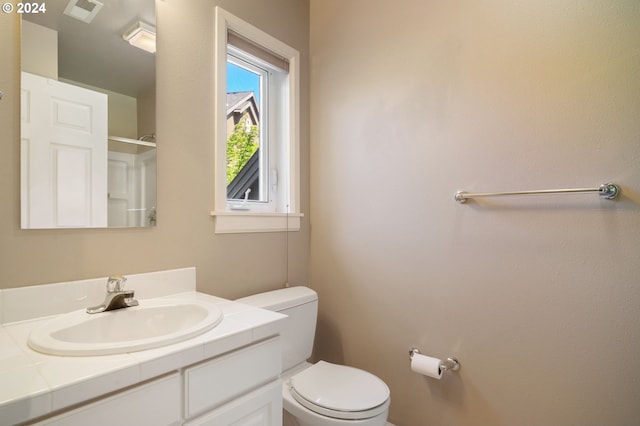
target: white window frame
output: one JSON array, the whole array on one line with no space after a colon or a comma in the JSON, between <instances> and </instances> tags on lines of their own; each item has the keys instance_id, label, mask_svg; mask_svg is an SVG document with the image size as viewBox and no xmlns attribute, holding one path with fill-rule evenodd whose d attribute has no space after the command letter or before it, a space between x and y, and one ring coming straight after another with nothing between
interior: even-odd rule
<instances>
[{"instance_id":1,"label":"white window frame","mask_svg":"<svg viewBox=\"0 0 640 426\"><path fill-rule=\"evenodd\" d=\"M299 120L300 103L299 99L300 59L300 52L221 8L216 6L215 11L214 70L214 95L215 111L214 124L215 146L215 206L211 214L215 219L215 233L226 233L296 231L300 230L300 204L299 141L300 137ZM227 139L226 106L227 77L226 73L227 55L227 35L229 30L259 46L288 60L289 64L288 83L288 107L278 114L280 133L286 135L270 140L270 144L275 144L275 150L270 148L277 158L276 172L269 171L269 197L272 197L272 186L276 187L273 203L247 202L241 211L237 209L238 200L227 200L226 181L226 143Z\"/></svg>"},{"instance_id":2,"label":"white window frame","mask_svg":"<svg viewBox=\"0 0 640 426\"><path fill-rule=\"evenodd\" d=\"M277 202L278 192L275 184L272 188L269 184L269 170L277 170L278 166L276 153L272 152L277 144L269 142L277 138L272 130L276 126L270 126L271 114L279 113L271 99L270 93L277 89L269 75L273 73L271 65L265 64L251 58L244 52L232 46L227 46L227 60L240 68L244 68L260 76L260 101L258 106L259 116L259 139L261 148L259 165L260 175L260 201L248 201L247 205L236 200L226 200L230 207L239 205L252 211L272 211L276 208L272 204Z\"/></svg>"}]
</instances>

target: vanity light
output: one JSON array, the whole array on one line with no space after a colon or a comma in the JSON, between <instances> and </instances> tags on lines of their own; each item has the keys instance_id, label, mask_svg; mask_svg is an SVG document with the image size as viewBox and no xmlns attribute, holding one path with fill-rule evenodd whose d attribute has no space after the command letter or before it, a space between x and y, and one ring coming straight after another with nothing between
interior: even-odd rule
<instances>
[{"instance_id":1,"label":"vanity light","mask_svg":"<svg viewBox=\"0 0 640 426\"><path fill-rule=\"evenodd\" d=\"M155 53L156 49L156 28L150 25L139 21L123 34L123 39L129 42L131 45L151 53Z\"/></svg>"}]
</instances>

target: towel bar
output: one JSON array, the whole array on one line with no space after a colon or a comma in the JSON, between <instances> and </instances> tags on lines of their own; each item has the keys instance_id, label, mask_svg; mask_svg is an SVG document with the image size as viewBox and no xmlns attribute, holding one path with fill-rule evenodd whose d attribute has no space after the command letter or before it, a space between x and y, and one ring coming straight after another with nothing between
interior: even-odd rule
<instances>
[{"instance_id":1,"label":"towel bar","mask_svg":"<svg viewBox=\"0 0 640 426\"><path fill-rule=\"evenodd\" d=\"M591 192L595 192L599 194L601 198L608 199L614 199L620 194L621 190L616 184L612 183L601 184L598 188L586 188L564 189L540 190L503 192L481 193L469 193L465 191L457 191L454 199L460 203L466 203L468 199L484 197L521 195L548 194L584 193Z\"/></svg>"}]
</instances>

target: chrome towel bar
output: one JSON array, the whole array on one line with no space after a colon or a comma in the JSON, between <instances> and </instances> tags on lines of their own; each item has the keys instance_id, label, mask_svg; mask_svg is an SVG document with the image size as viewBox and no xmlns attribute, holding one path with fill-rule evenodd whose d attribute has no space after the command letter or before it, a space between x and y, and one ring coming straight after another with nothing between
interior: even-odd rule
<instances>
[{"instance_id":1,"label":"chrome towel bar","mask_svg":"<svg viewBox=\"0 0 640 426\"><path fill-rule=\"evenodd\" d=\"M601 198L608 199L614 199L620 194L621 190L615 183L605 183L596 188L586 188L564 189L541 190L521 191L482 193L469 193L465 191L457 191L454 199L460 203L466 203L468 199L484 197L521 195L546 194L586 193L595 192L599 194Z\"/></svg>"}]
</instances>

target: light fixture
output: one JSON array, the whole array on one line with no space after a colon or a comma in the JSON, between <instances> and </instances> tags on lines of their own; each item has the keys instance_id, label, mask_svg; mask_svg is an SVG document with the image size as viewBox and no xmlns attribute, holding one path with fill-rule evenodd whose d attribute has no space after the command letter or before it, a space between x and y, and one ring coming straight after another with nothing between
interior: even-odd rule
<instances>
[{"instance_id":1,"label":"light fixture","mask_svg":"<svg viewBox=\"0 0 640 426\"><path fill-rule=\"evenodd\" d=\"M156 49L156 28L150 25L139 21L123 34L123 39L129 42L131 45L151 53L155 53Z\"/></svg>"}]
</instances>

